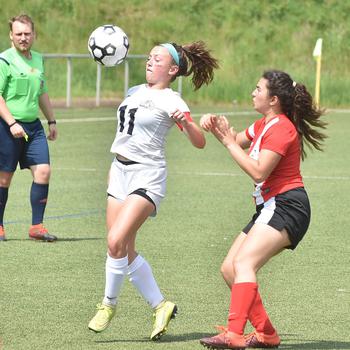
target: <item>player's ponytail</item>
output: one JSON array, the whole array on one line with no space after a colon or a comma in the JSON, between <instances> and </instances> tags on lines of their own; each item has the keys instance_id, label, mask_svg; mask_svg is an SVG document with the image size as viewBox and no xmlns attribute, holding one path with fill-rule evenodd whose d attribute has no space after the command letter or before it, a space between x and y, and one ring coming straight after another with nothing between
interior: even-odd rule
<instances>
[{"instance_id":1,"label":"player's ponytail","mask_svg":"<svg viewBox=\"0 0 350 350\"><path fill-rule=\"evenodd\" d=\"M327 136L314 128L320 128L325 129L327 123L319 119L323 115L323 111L316 107L313 103L312 97L303 84L294 82L288 74L284 72L276 70L271 70L264 72L263 77L268 81L267 86L270 96L277 96L279 100L283 113L292 121L296 128L300 138L301 150L301 156L303 160L306 156L306 152L304 146L305 142L309 146L311 146L318 150L322 151L322 143Z\"/></svg>"},{"instance_id":2,"label":"player's ponytail","mask_svg":"<svg viewBox=\"0 0 350 350\"><path fill-rule=\"evenodd\" d=\"M191 80L193 84L195 90L199 89L203 84L209 84L213 80L214 74L213 70L219 67L217 59L214 58L206 47L204 41L198 41L186 45L180 46L175 43L172 43L179 55L180 59L179 66L179 70L176 76L188 76L193 75Z\"/></svg>"},{"instance_id":3,"label":"player's ponytail","mask_svg":"<svg viewBox=\"0 0 350 350\"><path fill-rule=\"evenodd\" d=\"M294 117L296 126L299 134L303 137L303 141L307 141L306 142L308 146L313 146L316 150L322 151L322 142L327 137L324 133L319 132L316 128L326 128L327 123L319 119L324 112L317 108L313 104L312 97L303 84L299 84L297 83L295 87L294 108ZM302 159L306 158L306 153L304 148L302 144Z\"/></svg>"}]
</instances>

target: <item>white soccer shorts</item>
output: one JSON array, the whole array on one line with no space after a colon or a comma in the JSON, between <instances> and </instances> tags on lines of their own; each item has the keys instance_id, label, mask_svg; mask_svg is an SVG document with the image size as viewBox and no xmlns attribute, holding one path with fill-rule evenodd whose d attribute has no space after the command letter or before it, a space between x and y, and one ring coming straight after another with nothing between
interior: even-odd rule
<instances>
[{"instance_id":1,"label":"white soccer shorts","mask_svg":"<svg viewBox=\"0 0 350 350\"><path fill-rule=\"evenodd\" d=\"M155 211L151 216L155 216L159 208L161 200L164 198L166 190L166 185L167 171L166 167L158 167L147 165L136 163L138 164L123 164L116 159L115 158L111 165L109 176L109 182L107 190L108 194L114 197L118 200L123 201L134 191L140 189L144 189L147 196L152 200L155 205Z\"/></svg>"}]
</instances>

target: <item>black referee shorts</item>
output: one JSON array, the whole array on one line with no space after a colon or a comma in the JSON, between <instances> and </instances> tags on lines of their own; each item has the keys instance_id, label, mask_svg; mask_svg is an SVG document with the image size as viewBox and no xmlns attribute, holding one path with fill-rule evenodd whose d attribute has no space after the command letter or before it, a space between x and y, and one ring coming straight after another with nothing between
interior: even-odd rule
<instances>
[{"instance_id":1,"label":"black referee shorts","mask_svg":"<svg viewBox=\"0 0 350 350\"><path fill-rule=\"evenodd\" d=\"M273 197L263 204L256 206L256 212L253 216L250 222L246 225L242 231L247 234L255 223L262 223L270 226L279 231L285 228L289 236L291 244L288 248L291 249L295 249L304 236L309 226L311 215L311 210L308 196L304 188L296 188Z\"/></svg>"},{"instance_id":2,"label":"black referee shorts","mask_svg":"<svg viewBox=\"0 0 350 350\"><path fill-rule=\"evenodd\" d=\"M18 162L21 169L28 168L31 166L41 164L50 164L50 161L48 144L44 129L39 119L32 122L24 122L18 121L18 124L20 124L28 135L28 139L27 141L23 138L14 138L11 133L8 126L4 120L0 117L0 170L6 172L15 172Z\"/></svg>"}]
</instances>

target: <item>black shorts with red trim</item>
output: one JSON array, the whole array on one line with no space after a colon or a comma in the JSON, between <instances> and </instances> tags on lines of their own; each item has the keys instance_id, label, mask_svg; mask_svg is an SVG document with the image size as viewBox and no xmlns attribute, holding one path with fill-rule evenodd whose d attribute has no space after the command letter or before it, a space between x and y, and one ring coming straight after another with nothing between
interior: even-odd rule
<instances>
[{"instance_id":1,"label":"black shorts with red trim","mask_svg":"<svg viewBox=\"0 0 350 350\"><path fill-rule=\"evenodd\" d=\"M296 188L280 194L271 198L266 202L260 205L256 206L256 212L253 216L250 222L246 225L242 231L247 234L255 223L262 223L270 226L279 231L285 228L289 236L292 245L286 248L295 249L304 236L309 226L311 217L311 210L308 196L304 188Z\"/></svg>"}]
</instances>

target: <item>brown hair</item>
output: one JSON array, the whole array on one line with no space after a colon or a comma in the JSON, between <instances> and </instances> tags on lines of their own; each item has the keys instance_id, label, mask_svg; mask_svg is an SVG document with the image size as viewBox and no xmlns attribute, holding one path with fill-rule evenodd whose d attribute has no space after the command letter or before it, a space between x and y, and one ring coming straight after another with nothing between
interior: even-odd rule
<instances>
[{"instance_id":1,"label":"brown hair","mask_svg":"<svg viewBox=\"0 0 350 350\"><path fill-rule=\"evenodd\" d=\"M25 14L20 14L22 15L19 15L10 19L8 23L9 23L10 31L12 31L12 29L13 23L17 21L22 23L29 24L30 24L33 32L34 32L34 23L30 16L29 16Z\"/></svg>"},{"instance_id":2,"label":"brown hair","mask_svg":"<svg viewBox=\"0 0 350 350\"><path fill-rule=\"evenodd\" d=\"M322 151L322 143L327 136L315 128L325 129L327 124L327 123L319 118L323 115L324 111L315 106L311 95L303 84L294 82L288 74L282 71L274 70L270 70L263 73L263 77L268 81L267 86L270 97L277 96L280 102L281 108L284 114L292 121L295 126L300 138L302 156L303 161L306 156L306 152L304 146L305 142L310 148L311 146L318 150Z\"/></svg>"},{"instance_id":3,"label":"brown hair","mask_svg":"<svg viewBox=\"0 0 350 350\"><path fill-rule=\"evenodd\" d=\"M179 54L180 61L179 64L179 70L174 80L175 80L177 76L186 76L193 75L191 80L195 90L199 89L204 83L208 85L213 79L214 75L213 70L219 68L217 59L213 57L203 41L198 41L193 43L180 46L175 43L171 43Z\"/></svg>"}]
</instances>

